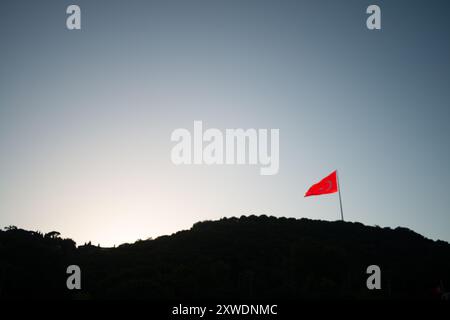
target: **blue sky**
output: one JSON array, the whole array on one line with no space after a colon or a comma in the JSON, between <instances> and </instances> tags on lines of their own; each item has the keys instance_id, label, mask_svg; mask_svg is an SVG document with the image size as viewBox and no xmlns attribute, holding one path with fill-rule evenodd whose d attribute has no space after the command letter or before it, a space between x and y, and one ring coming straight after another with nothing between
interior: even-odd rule
<instances>
[{"instance_id":1,"label":"blue sky","mask_svg":"<svg viewBox=\"0 0 450 320\"><path fill-rule=\"evenodd\" d=\"M56 230L80 243L90 240L105 246L175 232L201 220L248 214L261 214L337 221L340 215L337 195L302 198L307 188L334 170L339 169L345 218L371 225L408 227L430 238L450 241L449 197L447 187L450 176L449 78L450 74L450 22L447 18L450 6L446 1L375 1L382 9L382 31L368 31L365 24L368 1L173 1L35 1L7 0L0 3L0 226L12 225L45 232ZM170 160L171 132L178 128L192 129L194 120L202 120L205 127L216 128L280 128L280 172L274 176L260 176L258 166L174 166ZM65 27L65 7L76 2L82 9L82 31L68 31Z\"/></svg>"}]
</instances>

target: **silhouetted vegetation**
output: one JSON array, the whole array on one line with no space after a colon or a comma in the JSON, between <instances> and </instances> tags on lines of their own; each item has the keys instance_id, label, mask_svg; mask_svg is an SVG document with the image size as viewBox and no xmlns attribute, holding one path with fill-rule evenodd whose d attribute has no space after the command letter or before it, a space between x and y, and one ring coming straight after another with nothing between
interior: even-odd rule
<instances>
[{"instance_id":1,"label":"silhouetted vegetation","mask_svg":"<svg viewBox=\"0 0 450 320\"><path fill-rule=\"evenodd\" d=\"M64 299L83 298L90 299L115 298L168 299L275 298L279 299L352 298L388 299L403 298L436 298L432 291L440 285L450 286L450 245L442 241L432 241L408 229L402 228L395 229L365 226L359 223L318 221L305 219L245 216L238 218L225 218L219 221L208 221L197 223L189 230L151 240L140 240L133 244L125 244L115 248L103 248L87 244L77 248L71 239L60 239L60 234L56 232L44 234L9 227L0 232L0 298L59 298ZM82 290L70 292L66 287L66 267L71 264L80 265L82 272ZM380 265L382 273L382 290L369 291L366 287L366 267L373 264Z\"/></svg>"}]
</instances>

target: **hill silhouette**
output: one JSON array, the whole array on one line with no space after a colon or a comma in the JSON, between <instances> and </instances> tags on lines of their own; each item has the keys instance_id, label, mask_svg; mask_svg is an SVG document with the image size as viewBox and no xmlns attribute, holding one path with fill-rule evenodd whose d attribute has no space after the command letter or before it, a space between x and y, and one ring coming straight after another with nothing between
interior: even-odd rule
<instances>
[{"instance_id":1,"label":"hill silhouette","mask_svg":"<svg viewBox=\"0 0 450 320\"><path fill-rule=\"evenodd\" d=\"M395 229L366 226L360 223L319 221L315 220L258 216L243 216L239 218L226 218L216 221L197 222L190 230L181 231L169 236L122 245L116 248L102 248L88 244L77 247L71 239L62 239L57 232L45 234L10 227L0 232L0 298L24 298L95 299L118 298L157 299L292 299L351 298L374 299L419 298L432 299L440 297L437 288L450 285L450 246L447 242L430 240L406 228ZM82 271L82 290L72 292L66 288L66 267L73 264L79 265ZM368 290L366 286L366 268L374 264L381 267L382 290Z\"/></svg>"}]
</instances>

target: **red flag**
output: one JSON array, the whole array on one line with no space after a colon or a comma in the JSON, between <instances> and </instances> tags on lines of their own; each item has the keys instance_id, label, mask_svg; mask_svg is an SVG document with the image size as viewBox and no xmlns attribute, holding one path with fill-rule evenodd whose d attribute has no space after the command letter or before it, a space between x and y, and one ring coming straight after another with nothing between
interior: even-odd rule
<instances>
[{"instance_id":1,"label":"red flag","mask_svg":"<svg viewBox=\"0 0 450 320\"><path fill-rule=\"evenodd\" d=\"M317 195L336 193L338 190L337 175L336 171L335 171L331 173L331 174L324 178L319 182L311 186L307 192L305 193L305 197L316 195Z\"/></svg>"}]
</instances>

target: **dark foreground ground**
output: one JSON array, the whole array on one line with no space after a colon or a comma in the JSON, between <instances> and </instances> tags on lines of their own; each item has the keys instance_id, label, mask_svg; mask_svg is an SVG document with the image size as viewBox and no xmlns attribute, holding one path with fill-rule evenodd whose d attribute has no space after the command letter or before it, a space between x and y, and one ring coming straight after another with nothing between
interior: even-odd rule
<instances>
[{"instance_id":1,"label":"dark foreground ground","mask_svg":"<svg viewBox=\"0 0 450 320\"><path fill-rule=\"evenodd\" d=\"M446 286L450 287L450 245L446 242L430 240L408 229L402 228L395 229L365 226L359 223L318 221L302 219L249 216L197 223L189 230L151 240L139 241L114 248L104 248L88 245L77 247L71 239L61 239L58 233L43 234L11 227L0 232L0 298L12 298L105 299L113 298L162 299L174 301L178 299L201 300L241 299L260 300L313 299L440 299L445 297ZM67 276L66 270L69 265L78 265L81 269L81 290L68 290L66 284ZM365 271L369 265L378 265L381 270L381 290L369 290L365 282L369 276Z\"/></svg>"}]
</instances>

